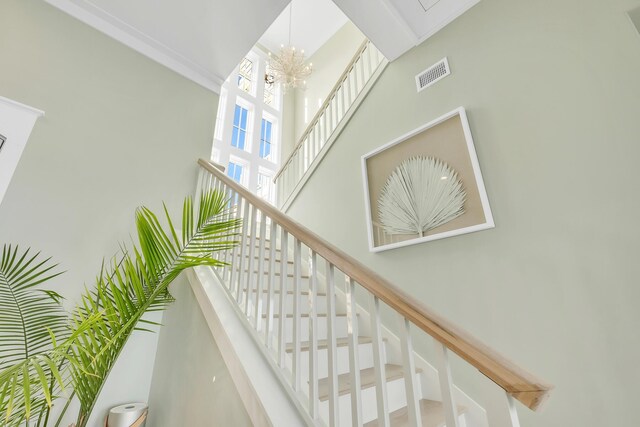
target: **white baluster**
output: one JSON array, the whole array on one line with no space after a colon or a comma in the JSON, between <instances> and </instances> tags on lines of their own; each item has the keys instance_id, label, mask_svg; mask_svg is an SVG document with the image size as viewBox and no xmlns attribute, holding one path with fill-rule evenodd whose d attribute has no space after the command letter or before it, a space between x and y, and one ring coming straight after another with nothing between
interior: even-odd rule
<instances>
[{"instance_id":1,"label":"white baluster","mask_svg":"<svg viewBox=\"0 0 640 427\"><path fill-rule=\"evenodd\" d=\"M518 415L515 403L515 399L509 394L506 391L505 393L507 400L507 402L509 414L509 419L510 427L520 427L520 424Z\"/></svg>"},{"instance_id":2,"label":"white baluster","mask_svg":"<svg viewBox=\"0 0 640 427\"><path fill-rule=\"evenodd\" d=\"M267 314L265 330L265 342L268 349L272 348L273 344L273 332L274 300L275 277L276 247L277 225L276 223L272 218L271 223L270 235L271 243L269 249L269 272L267 298Z\"/></svg>"},{"instance_id":3,"label":"white baluster","mask_svg":"<svg viewBox=\"0 0 640 427\"><path fill-rule=\"evenodd\" d=\"M320 120L321 126L320 124L321 132L321 146L322 148L325 144L327 140L326 122L327 118L326 109L322 114L320 118Z\"/></svg>"},{"instance_id":4,"label":"white baluster","mask_svg":"<svg viewBox=\"0 0 640 427\"><path fill-rule=\"evenodd\" d=\"M265 275L264 267L265 265L265 246L267 242L266 227L267 218L261 210L260 215L260 240L258 256L258 266L257 289L255 296L254 325L255 330L258 331L262 328L262 311L263 291ZM270 245L274 244L273 240L271 240Z\"/></svg>"},{"instance_id":5,"label":"white baluster","mask_svg":"<svg viewBox=\"0 0 640 427\"><path fill-rule=\"evenodd\" d=\"M358 84L357 79L356 64L354 64L351 69L349 73L350 85L349 85L352 91L352 95L351 96L354 101L358 96Z\"/></svg>"},{"instance_id":6,"label":"white baluster","mask_svg":"<svg viewBox=\"0 0 640 427\"><path fill-rule=\"evenodd\" d=\"M318 354L317 319L317 254L312 250L309 260L309 287L308 291L309 317L309 409L311 418L315 420L319 417L318 400Z\"/></svg>"},{"instance_id":7,"label":"white baluster","mask_svg":"<svg viewBox=\"0 0 640 427\"><path fill-rule=\"evenodd\" d=\"M281 246L281 250L280 259L281 257L280 280L279 324L278 335L278 344L279 366L285 368L286 338L285 334L286 330L285 326L286 316L286 305L288 270L288 233L284 228L282 229Z\"/></svg>"},{"instance_id":8,"label":"white baluster","mask_svg":"<svg viewBox=\"0 0 640 427\"><path fill-rule=\"evenodd\" d=\"M343 85L343 90L345 103L347 110L351 107L352 103L351 90L350 78L350 74L347 74L343 82L342 87Z\"/></svg>"},{"instance_id":9,"label":"white baluster","mask_svg":"<svg viewBox=\"0 0 640 427\"><path fill-rule=\"evenodd\" d=\"M362 56L358 59L358 68L361 85L360 86L360 91L362 91L367 82L365 74L365 67L364 60Z\"/></svg>"},{"instance_id":10,"label":"white baluster","mask_svg":"<svg viewBox=\"0 0 640 427\"><path fill-rule=\"evenodd\" d=\"M401 348L404 371L404 376L408 415L409 419L409 424L413 426L421 426L422 424L419 401L420 397L419 392L415 378L416 371L415 366L412 339L410 333L410 322L405 318L401 316L400 328Z\"/></svg>"},{"instance_id":11,"label":"white baluster","mask_svg":"<svg viewBox=\"0 0 640 427\"><path fill-rule=\"evenodd\" d=\"M256 240L257 216L257 207L252 206L251 220L250 225L250 241L248 255L248 265L245 292L244 311L245 315L249 318L251 314L249 301L250 302L254 285L252 278L254 277L254 264Z\"/></svg>"},{"instance_id":12,"label":"white baluster","mask_svg":"<svg viewBox=\"0 0 640 427\"><path fill-rule=\"evenodd\" d=\"M374 362L374 367L376 383L377 410L379 427L389 427L390 423L387 400L387 388L385 362L384 345L381 333L380 310L379 298L370 293L370 317L371 325Z\"/></svg>"},{"instance_id":13,"label":"white baluster","mask_svg":"<svg viewBox=\"0 0 640 427\"><path fill-rule=\"evenodd\" d=\"M351 393L351 406L352 426L359 427L363 426L362 419L361 388L361 380L359 364L359 349L358 326L358 319L356 311L355 290L355 282L349 277L345 275L345 288L348 330L349 358Z\"/></svg>"},{"instance_id":14,"label":"white baluster","mask_svg":"<svg viewBox=\"0 0 640 427\"><path fill-rule=\"evenodd\" d=\"M237 265L239 264L239 252L241 247L241 243L234 245L231 251L231 264L228 268L228 284L229 290L233 296L235 292L235 286L233 280L236 274L235 270ZM234 201L238 201L240 200L235 192L236 191L231 190L232 198L232 206L231 215L232 219L236 219L241 217L241 215L239 203L234 203ZM238 239L234 235L233 239Z\"/></svg>"},{"instance_id":15,"label":"white baluster","mask_svg":"<svg viewBox=\"0 0 640 427\"><path fill-rule=\"evenodd\" d=\"M220 259L223 263L227 264L232 264L230 259L231 255L230 250L223 250L221 253ZM226 280L226 275L229 268L229 265L223 265L221 268L221 278L224 286L228 288L229 284ZM230 189L224 184L222 184L221 190L224 195L225 202L229 199L229 195ZM227 206L223 215L225 221L231 220L231 216L232 212L227 202ZM218 240L223 241L230 241L231 237L223 237Z\"/></svg>"},{"instance_id":16,"label":"white baluster","mask_svg":"<svg viewBox=\"0 0 640 427\"><path fill-rule=\"evenodd\" d=\"M373 71L371 59L371 49L369 43L362 54L365 65L365 81L368 81L372 75Z\"/></svg>"},{"instance_id":17,"label":"white baluster","mask_svg":"<svg viewBox=\"0 0 640 427\"><path fill-rule=\"evenodd\" d=\"M250 208L249 201L243 198L242 203L243 207L242 212L243 217L242 226L242 230L240 238L240 259L238 265L238 278L236 286L236 300L239 306L241 304L243 296L242 292L244 273L245 259L247 251L247 237L249 224L249 212Z\"/></svg>"},{"instance_id":18,"label":"white baluster","mask_svg":"<svg viewBox=\"0 0 640 427\"><path fill-rule=\"evenodd\" d=\"M326 290L327 306L327 329L328 351L328 368L329 390L329 427L335 427L339 426L339 406L337 360L336 314L335 301L335 271L333 265L327 262L326 276L327 282Z\"/></svg>"},{"instance_id":19,"label":"white baluster","mask_svg":"<svg viewBox=\"0 0 640 427\"><path fill-rule=\"evenodd\" d=\"M299 392L301 384L301 371L300 367L301 349L301 309L300 305L301 287L301 243L298 239L294 237L294 267L293 290L293 361L292 365L293 383L293 389Z\"/></svg>"},{"instance_id":20,"label":"white baluster","mask_svg":"<svg viewBox=\"0 0 640 427\"><path fill-rule=\"evenodd\" d=\"M447 427L459 427L458 415L453 394L453 387L447 347L443 344L436 342L436 356L437 361L436 366L438 373L443 405Z\"/></svg>"}]
</instances>

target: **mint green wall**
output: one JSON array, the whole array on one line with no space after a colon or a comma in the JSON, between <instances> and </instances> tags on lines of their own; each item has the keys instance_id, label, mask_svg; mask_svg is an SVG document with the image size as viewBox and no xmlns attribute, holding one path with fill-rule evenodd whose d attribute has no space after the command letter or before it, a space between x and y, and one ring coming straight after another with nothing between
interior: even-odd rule
<instances>
[{"instance_id":1,"label":"mint green wall","mask_svg":"<svg viewBox=\"0 0 640 427\"><path fill-rule=\"evenodd\" d=\"M209 156L218 96L185 79L39 0L2 0L0 7L0 95L45 110L46 116L38 120L0 209L0 241L32 247L55 259L67 273L52 285L72 303L79 295L85 284L90 285L99 271L103 258L113 256L122 240L128 242L133 226L135 208L142 203L159 210L164 199L174 211L183 197L195 189L197 156ZM106 408L133 400L147 401L158 335L140 333L130 343L108 382L96 411L102 417Z\"/></svg>"},{"instance_id":2,"label":"mint green wall","mask_svg":"<svg viewBox=\"0 0 640 427\"><path fill-rule=\"evenodd\" d=\"M251 421L245 409L220 352L188 281L184 276L171 286L172 295L176 298L176 302L167 310L163 318L164 326L160 334L150 398L150 406L155 409L150 415L147 425L155 427L198 426L226 426L243 427L251 425Z\"/></svg>"},{"instance_id":3,"label":"mint green wall","mask_svg":"<svg viewBox=\"0 0 640 427\"><path fill-rule=\"evenodd\" d=\"M484 0L429 40L391 63L290 209L288 213L508 357L557 386L546 407L537 415L519 406L524 426L628 426L637 424L636 404L640 354L640 261L640 202L637 196L640 179L640 38L625 12L640 5L639 0L593 0L539 1ZM496 224L495 229L376 254L368 253L360 161L360 156L459 106L466 107ZM447 55L454 74L417 95L413 76ZM467 384L472 396L482 403L481 389L457 370L459 383Z\"/></svg>"}]
</instances>

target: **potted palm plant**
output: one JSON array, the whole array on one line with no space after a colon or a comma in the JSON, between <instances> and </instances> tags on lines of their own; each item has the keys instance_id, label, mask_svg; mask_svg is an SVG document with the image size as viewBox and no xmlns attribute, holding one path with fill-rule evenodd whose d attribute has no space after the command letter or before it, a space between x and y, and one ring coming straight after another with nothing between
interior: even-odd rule
<instances>
[{"instance_id":1,"label":"potted palm plant","mask_svg":"<svg viewBox=\"0 0 640 427\"><path fill-rule=\"evenodd\" d=\"M123 245L121 254L103 267L93 286L85 291L76 307L68 314L61 305L62 297L54 291L41 289L41 285L60 274L50 260L12 246L4 245L0 262L0 417L4 426L47 426L52 421L51 408L61 399L63 390L71 390L66 403L54 425L59 426L73 396L81 403L75 426L85 427L106 379L130 336L136 330L144 329L144 313L164 309L173 300L168 290L169 285L183 270L197 266L218 266L223 264L214 257L215 252L229 249L235 245L240 221L228 215L228 200L222 192L208 191L201 194L196 205L189 196L184 200L181 227L177 231L165 205L160 217L144 206L138 209L135 216L138 242L130 247Z\"/></svg>"}]
</instances>

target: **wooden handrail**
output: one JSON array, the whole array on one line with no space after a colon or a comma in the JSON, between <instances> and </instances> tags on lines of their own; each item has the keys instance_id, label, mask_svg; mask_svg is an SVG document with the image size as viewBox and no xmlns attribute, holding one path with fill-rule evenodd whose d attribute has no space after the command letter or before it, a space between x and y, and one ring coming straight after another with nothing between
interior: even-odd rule
<instances>
[{"instance_id":1,"label":"wooden handrail","mask_svg":"<svg viewBox=\"0 0 640 427\"><path fill-rule=\"evenodd\" d=\"M548 396L553 387L505 358L466 332L451 323L358 261L290 218L228 177L209 161L200 158L198 164L269 217L290 234L344 273L411 322L473 366L516 399L532 410L537 410Z\"/></svg>"},{"instance_id":2,"label":"wooden handrail","mask_svg":"<svg viewBox=\"0 0 640 427\"><path fill-rule=\"evenodd\" d=\"M368 39L365 39L354 55L349 64L345 67L345 71L341 75L325 100L316 113L294 147L292 151L276 174L273 179L274 183L294 157L295 153L299 150L307 136L308 136L324 111L328 106L337 91L341 86L347 76L351 71L362 54L366 49L370 42Z\"/></svg>"}]
</instances>

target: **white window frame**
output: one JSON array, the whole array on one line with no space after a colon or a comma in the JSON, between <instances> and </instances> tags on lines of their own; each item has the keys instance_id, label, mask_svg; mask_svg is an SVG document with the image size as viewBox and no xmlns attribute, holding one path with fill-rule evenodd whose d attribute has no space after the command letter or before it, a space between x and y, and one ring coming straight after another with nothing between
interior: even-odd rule
<instances>
[{"instance_id":1,"label":"white window frame","mask_svg":"<svg viewBox=\"0 0 640 427\"><path fill-rule=\"evenodd\" d=\"M265 78L266 66L268 54L255 46L246 57L253 61L253 68L252 93L248 93L240 89L237 84L237 79L240 63L224 83L222 87L215 128L212 155L213 160L225 166L231 161L242 164L245 168L243 172L243 185L256 194L258 181L258 171L262 170L274 177L280 166L282 132L282 105L283 99L280 88L276 87L274 95L274 105L268 105L264 103ZM231 146L234 113L236 103L249 111L247 127L247 136L244 150ZM263 117L272 122L272 136L271 149L273 161L260 158L260 152L261 122Z\"/></svg>"}]
</instances>

